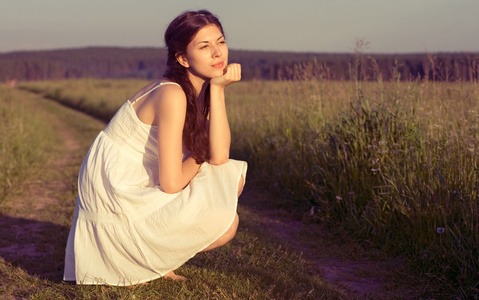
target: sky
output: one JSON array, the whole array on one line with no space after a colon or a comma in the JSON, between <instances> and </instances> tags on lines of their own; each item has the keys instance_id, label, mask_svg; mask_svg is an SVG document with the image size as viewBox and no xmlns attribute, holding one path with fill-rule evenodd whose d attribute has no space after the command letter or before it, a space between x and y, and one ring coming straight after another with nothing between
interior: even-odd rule
<instances>
[{"instance_id":1,"label":"sky","mask_svg":"<svg viewBox=\"0 0 479 300\"><path fill-rule=\"evenodd\" d=\"M187 10L207 9L218 16L223 25L229 49L244 50L284 51L326 53L354 52L357 41L363 41L368 45L361 50L371 53L461 52L479 52L479 0L286 0L134 0L0 0L0 52L31 50L58 49L99 46L142 47L164 47L163 32L174 17Z\"/></svg>"}]
</instances>

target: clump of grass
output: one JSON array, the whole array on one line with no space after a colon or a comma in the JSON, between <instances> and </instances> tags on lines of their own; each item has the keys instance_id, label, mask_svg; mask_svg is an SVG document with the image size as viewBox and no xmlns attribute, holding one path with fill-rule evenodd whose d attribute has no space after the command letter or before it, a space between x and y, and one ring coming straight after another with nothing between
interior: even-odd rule
<instances>
[{"instance_id":1,"label":"clump of grass","mask_svg":"<svg viewBox=\"0 0 479 300\"><path fill-rule=\"evenodd\" d=\"M310 172L313 202L325 211L326 216L335 220L362 238L411 257L422 272L437 274L446 290L459 286L474 287L479 279L473 272L479 270L477 245L477 190L479 179L477 154L467 150L468 143L459 137L451 138L442 132L434 137L427 133L412 111L404 112L400 108L392 112L381 107L369 108L363 105L360 112L355 111L342 119L340 123L325 129L328 140L312 147L314 168ZM435 231L440 227L446 228L447 234L440 236ZM451 268L455 263L457 268Z\"/></svg>"}]
</instances>

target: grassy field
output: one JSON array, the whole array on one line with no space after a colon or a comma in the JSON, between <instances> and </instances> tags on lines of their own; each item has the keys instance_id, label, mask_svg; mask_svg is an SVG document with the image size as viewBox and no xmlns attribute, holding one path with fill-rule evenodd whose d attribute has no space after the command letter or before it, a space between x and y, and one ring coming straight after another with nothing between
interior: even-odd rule
<instances>
[{"instance_id":1,"label":"grassy field","mask_svg":"<svg viewBox=\"0 0 479 300\"><path fill-rule=\"evenodd\" d=\"M179 269L178 273L190 278L185 282L174 282L158 279L145 286L138 286L133 288L108 286L76 286L62 282L63 257L66 240L73 215L78 170L82 160L96 134L104 127L104 123L28 92L0 87L1 132L11 132L10 138L2 138L2 159L0 163L1 170L11 170L4 175L6 184L2 181L2 186L15 187L7 190L0 206L0 298L5 299L345 299L345 291L333 286L321 279L307 266L299 253L292 252L280 244L260 236L252 226L243 225L234 240L226 246L214 251L199 254ZM240 212L246 219L249 212L243 208ZM21 169L29 172L20 173Z\"/></svg>"},{"instance_id":2,"label":"grassy field","mask_svg":"<svg viewBox=\"0 0 479 300\"><path fill-rule=\"evenodd\" d=\"M410 258L416 271L433 281L439 295L455 296L467 298L478 294L479 290L479 218L478 203L479 181L479 92L477 83L442 83L425 81L409 82L355 82L318 80L297 82L241 82L228 88L229 114L233 136L233 156L248 159L253 176L276 192L289 197L291 208L307 211L319 222L343 227L369 247L376 247ZM105 120L109 119L118 107L146 82L125 80L80 80L70 81L24 83L21 87L83 110Z\"/></svg>"}]
</instances>

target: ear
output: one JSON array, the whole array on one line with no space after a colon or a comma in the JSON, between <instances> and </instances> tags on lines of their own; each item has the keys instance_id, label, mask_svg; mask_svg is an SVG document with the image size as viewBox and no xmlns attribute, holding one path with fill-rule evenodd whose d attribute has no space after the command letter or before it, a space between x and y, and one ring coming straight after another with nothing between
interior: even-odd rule
<instances>
[{"instance_id":1,"label":"ear","mask_svg":"<svg viewBox=\"0 0 479 300\"><path fill-rule=\"evenodd\" d=\"M176 58L179 64L186 68L189 68L189 64L187 60L185 55L181 54L176 54Z\"/></svg>"}]
</instances>

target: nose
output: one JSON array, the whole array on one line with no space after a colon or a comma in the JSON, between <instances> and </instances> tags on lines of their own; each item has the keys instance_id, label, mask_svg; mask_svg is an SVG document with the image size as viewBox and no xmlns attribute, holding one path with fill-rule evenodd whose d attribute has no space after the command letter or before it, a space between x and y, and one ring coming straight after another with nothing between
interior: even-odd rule
<instances>
[{"instance_id":1,"label":"nose","mask_svg":"<svg viewBox=\"0 0 479 300\"><path fill-rule=\"evenodd\" d=\"M222 54L220 47L217 45L213 47L212 48L212 57L220 57Z\"/></svg>"}]
</instances>

